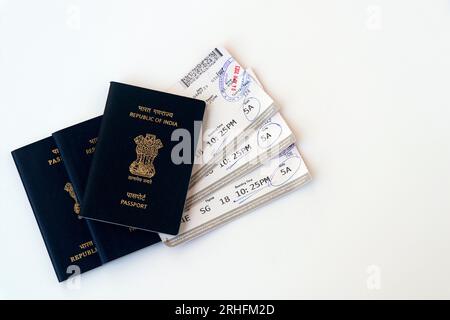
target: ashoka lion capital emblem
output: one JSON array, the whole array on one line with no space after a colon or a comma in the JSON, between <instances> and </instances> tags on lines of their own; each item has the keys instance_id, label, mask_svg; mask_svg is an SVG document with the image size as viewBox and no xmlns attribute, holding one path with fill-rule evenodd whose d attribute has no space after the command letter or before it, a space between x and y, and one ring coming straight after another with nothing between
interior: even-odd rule
<instances>
[{"instance_id":1,"label":"ashoka lion capital emblem","mask_svg":"<svg viewBox=\"0 0 450 320\"><path fill-rule=\"evenodd\" d=\"M80 212L80 205L77 199L75 192L71 183L69 182L67 182L64 187L64 190L69 193L70 197L74 200L74 209L73 209L76 214L79 214Z\"/></svg>"},{"instance_id":2,"label":"ashoka lion capital emblem","mask_svg":"<svg viewBox=\"0 0 450 320\"><path fill-rule=\"evenodd\" d=\"M134 138L136 145L136 152L137 158L131 164L129 168L131 174L147 178L152 178L156 172L153 163L154 160L158 154L159 149L163 147L162 141L152 134L146 134L145 136L141 135Z\"/></svg>"}]
</instances>

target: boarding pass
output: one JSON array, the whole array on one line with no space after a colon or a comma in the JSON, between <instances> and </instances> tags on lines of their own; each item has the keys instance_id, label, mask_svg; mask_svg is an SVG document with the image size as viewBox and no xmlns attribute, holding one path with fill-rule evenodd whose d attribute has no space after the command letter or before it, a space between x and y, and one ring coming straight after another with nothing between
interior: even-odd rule
<instances>
[{"instance_id":1,"label":"boarding pass","mask_svg":"<svg viewBox=\"0 0 450 320\"><path fill-rule=\"evenodd\" d=\"M191 184L193 184L208 171L212 163L222 158L240 142L250 129L258 127L271 116L275 114L277 110L271 97L254 81L249 73L223 48L215 48L191 70L182 77L169 91L173 93L203 100L207 103L202 130L202 136L195 155L193 172L191 178Z\"/></svg>"},{"instance_id":2,"label":"boarding pass","mask_svg":"<svg viewBox=\"0 0 450 320\"><path fill-rule=\"evenodd\" d=\"M186 200L185 209L189 209L191 205L201 200L225 185L255 169L267 160L278 154L283 150L295 142L295 137L291 130L279 112L264 122L261 127L254 129L253 133L228 155L221 159L195 184L190 187ZM262 87L261 83L253 70L248 67L247 72L258 85Z\"/></svg>"},{"instance_id":3,"label":"boarding pass","mask_svg":"<svg viewBox=\"0 0 450 320\"><path fill-rule=\"evenodd\" d=\"M195 204L183 214L179 232L176 236L160 234L162 241L169 246L174 246L197 237L216 228L221 225L230 221L254 208L259 206L283 194L301 186L312 179L311 178L308 169L295 145L291 145L279 155L264 164L252 172L217 191L207 198Z\"/></svg>"}]
</instances>

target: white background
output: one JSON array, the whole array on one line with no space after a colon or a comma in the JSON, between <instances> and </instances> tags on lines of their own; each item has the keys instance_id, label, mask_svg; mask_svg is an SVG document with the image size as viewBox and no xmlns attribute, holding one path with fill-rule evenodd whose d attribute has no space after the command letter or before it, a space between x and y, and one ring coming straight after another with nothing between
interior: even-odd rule
<instances>
[{"instance_id":1,"label":"white background","mask_svg":"<svg viewBox=\"0 0 450 320\"><path fill-rule=\"evenodd\" d=\"M36 1L0 0L0 215L0 298L383 298L450 298L450 4L448 0L419 0L211 1ZM282 112L298 137L300 149L311 170L314 182L210 234L178 248L150 247L84 274L79 289L67 283L58 284L32 212L10 154L11 150L45 137L54 131L101 114L104 106L109 81L114 80L161 90L166 89L216 45L224 45L245 67L253 67L267 90L282 108Z\"/></svg>"}]
</instances>

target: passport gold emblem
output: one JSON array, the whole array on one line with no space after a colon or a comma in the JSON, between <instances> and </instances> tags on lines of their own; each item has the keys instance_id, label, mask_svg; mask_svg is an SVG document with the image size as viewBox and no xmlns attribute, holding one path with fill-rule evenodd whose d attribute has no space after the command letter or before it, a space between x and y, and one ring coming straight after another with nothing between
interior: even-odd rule
<instances>
[{"instance_id":1,"label":"passport gold emblem","mask_svg":"<svg viewBox=\"0 0 450 320\"><path fill-rule=\"evenodd\" d=\"M80 205L77 200L72 184L69 182L67 182L64 187L64 190L68 192L71 198L75 201L74 208L74 212L77 214L81 213L80 212Z\"/></svg>"},{"instance_id":2,"label":"passport gold emblem","mask_svg":"<svg viewBox=\"0 0 450 320\"><path fill-rule=\"evenodd\" d=\"M162 141L155 136L155 135L147 133L145 136L141 135L134 138L136 145L136 154L137 158L131 164L129 168L130 173L139 176L147 178L152 178L156 173L156 171L153 162L157 155L158 155L159 149L163 147Z\"/></svg>"}]
</instances>

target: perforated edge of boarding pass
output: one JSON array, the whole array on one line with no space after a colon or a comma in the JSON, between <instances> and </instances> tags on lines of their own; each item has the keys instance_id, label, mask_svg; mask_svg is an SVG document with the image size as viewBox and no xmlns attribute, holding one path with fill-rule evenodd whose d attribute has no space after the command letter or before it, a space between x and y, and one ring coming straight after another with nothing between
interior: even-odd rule
<instances>
[{"instance_id":1,"label":"perforated edge of boarding pass","mask_svg":"<svg viewBox=\"0 0 450 320\"><path fill-rule=\"evenodd\" d=\"M266 194L244 205L227 212L216 218L209 221L173 238L164 240L163 243L169 247L173 247L201 236L233 220L268 202L300 187L312 180L312 178L309 172L308 172L282 187L278 188L272 192Z\"/></svg>"}]
</instances>

